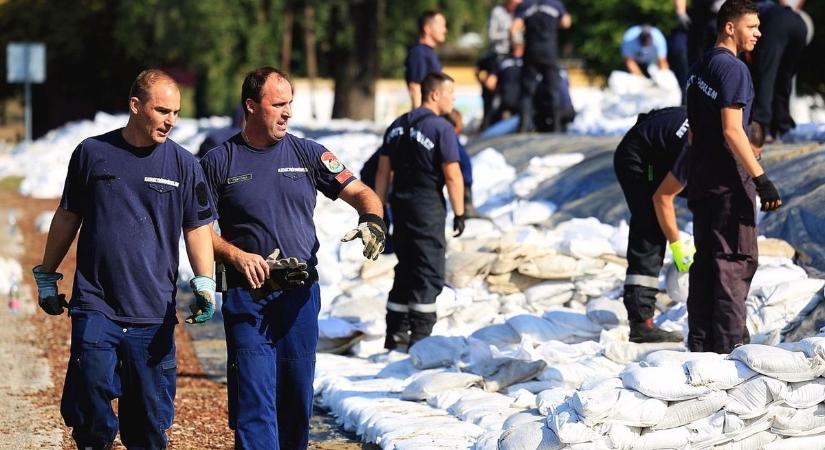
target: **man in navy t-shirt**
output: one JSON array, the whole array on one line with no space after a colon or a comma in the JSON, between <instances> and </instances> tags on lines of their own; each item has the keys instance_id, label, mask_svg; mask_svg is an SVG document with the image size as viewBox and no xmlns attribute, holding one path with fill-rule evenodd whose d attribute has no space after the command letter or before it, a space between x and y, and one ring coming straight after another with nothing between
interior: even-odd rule
<instances>
[{"instance_id":1,"label":"man in navy t-shirt","mask_svg":"<svg viewBox=\"0 0 825 450\"><path fill-rule=\"evenodd\" d=\"M694 235L697 251L690 275L688 306L689 324L688 347L693 351L712 351L726 354L743 341L746 316L745 301L757 264L758 251L756 242L755 195L760 194L762 210L768 211L782 206L779 194L758 162L751 148L746 131L754 94L753 85L747 67L736 57L739 52L752 50L760 36L757 9L750 0L729 0L722 5L717 16L718 35L715 47L703 55L690 71L687 90L687 108L693 136L688 184L689 207L694 215Z\"/></svg>"},{"instance_id":2,"label":"man in navy t-shirt","mask_svg":"<svg viewBox=\"0 0 825 450\"><path fill-rule=\"evenodd\" d=\"M174 327L177 322L175 304L179 241L182 231L195 276L190 284L197 295L190 321L201 322L209 319L214 309L213 255L210 228L215 215L208 198L203 175L193 155L167 138L180 111L180 94L176 83L163 71L151 69L139 74L129 94L129 120L124 128L84 140L72 153L61 202L52 221L42 263L33 270L41 306L48 314L61 315L65 302L63 294L57 294L58 268L79 229L77 265L69 309L72 322L71 353L60 410L79 448L110 448L120 427L122 443L130 448L166 448L165 430L173 423L176 374ZM119 397L119 417L114 414L111 399Z\"/></svg>"},{"instance_id":3,"label":"man in navy t-shirt","mask_svg":"<svg viewBox=\"0 0 825 450\"><path fill-rule=\"evenodd\" d=\"M674 166L677 159L687 145L689 128L686 109L682 107L672 107L641 114L636 123L626 134L614 153L614 170L627 202L631 215L627 254L628 265L624 287L623 301L627 310L630 327L630 341L635 342L681 342L683 338L680 333L664 331L652 324L659 285L658 277L662 267L666 241L658 224L652 196L666 175ZM689 245L681 242L677 236L670 244L678 270L686 272L692 261L692 250Z\"/></svg>"},{"instance_id":4,"label":"man in navy t-shirt","mask_svg":"<svg viewBox=\"0 0 825 450\"><path fill-rule=\"evenodd\" d=\"M227 287L222 308L227 342L228 362L227 366L229 425L235 432L235 447L261 449L298 449L307 447L309 423L312 412L314 370L320 305L316 253L320 245L315 230L313 216L318 191L331 199L342 198L360 213L359 226L344 237L345 242L359 236L364 244L364 256L376 259L383 249L386 231L381 203L375 193L358 180L331 152L315 142L288 134L287 123L290 118L293 88L286 73L271 67L262 67L247 74L242 87L242 100L246 121L243 131L207 153L201 160L210 194L218 210L221 235L212 234L216 258L227 265Z\"/></svg>"},{"instance_id":5,"label":"man in navy t-shirt","mask_svg":"<svg viewBox=\"0 0 825 450\"><path fill-rule=\"evenodd\" d=\"M386 131L376 177L376 192L382 200L386 200L392 180L392 191L389 201L392 208L394 229L393 244L398 259L393 286L389 294L386 319L387 325L385 347L391 350L400 345L411 345L430 335L436 320L436 298L442 291L444 283L446 241L445 232L446 206L442 192L445 184L455 216L453 226L456 237L464 231L463 179L460 168L456 134L452 126L440 116L452 110L454 99L453 79L442 73L430 73L422 83L423 105L396 119Z\"/></svg>"},{"instance_id":6,"label":"man in navy t-shirt","mask_svg":"<svg viewBox=\"0 0 825 450\"><path fill-rule=\"evenodd\" d=\"M520 111L521 116L520 131L534 131L533 116L533 99L538 89L539 76L546 87L552 107L553 127L554 131L562 131L561 110L558 97L560 79L558 61L558 29L569 28L572 22L571 18L561 0L526 0L517 7L511 29L512 42L514 46L514 54L520 55L521 51L517 47L523 45L523 58L521 104Z\"/></svg>"},{"instance_id":7,"label":"man in navy t-shirt","mask_svg":"<svg viewBox=\"0 0 825 450\"><path fill-rule=\"evenodd\" d=\"M405 61L405 79L413 108L418 108L422 104L421 84L426 76L430 73L442 72L442 66L434 50L435 46L444 42L446 38L447 29L446 20L442 13L434 11L426 11L418 18L419 38L417 43L409 48Z\"/></svg>"}]
</instances>

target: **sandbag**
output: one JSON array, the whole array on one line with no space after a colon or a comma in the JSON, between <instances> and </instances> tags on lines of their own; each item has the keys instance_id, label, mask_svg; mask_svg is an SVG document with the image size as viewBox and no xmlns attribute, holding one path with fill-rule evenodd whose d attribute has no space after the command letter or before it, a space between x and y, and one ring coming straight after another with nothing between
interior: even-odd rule
<instances>
[{"instance_id":1,"label":"sandbag","mask_svg":"<svg viewBox=\"0 0 825 450\"><path fill-rule=\"evenodd\" d=\"M560 339L569 335L568 330L564 327L560 327L540 317L532 315L523 314L509 318L506 323L512 327L523 339L528 338L533 342L542 342L552 340L562 340Z\"/></svg>"},{"instance_id":2,"label":"sandbag","mask_svg":"<svg viewBox=\"0 0 825 450\"><path fill-rule=\"evenodd\" d=\"M547 425L556 435L561 442L565 444L570 444L590 442L601 438L601 433L584 423L581 418L568 401L560 405L551 411L547 419Z\"/></svg>"},{"instance_id":3,"label":"sandbag","mask_svg":"<svg viewBox=\"0 0 825 450\"><path fill-rule=\"evenodd\" d=\"M663 417L653 428L654 430L675 428L683 426L700 419L711 415L720 410L725 404L727 400L727 394L723 391L717 391L698 398L683 401L670 403Z\"/></svg>"},{"instance_id":4,"label":"sandbag","mask_svg":"<svg viewBox=\"0 0 825 450\"><path fill-rule=\"evenodd\" d=\"M409 354L413 365L419 370L431 368L448 366L461 359L464 354L468 351L468 345L466 339L462 337L429 336L414 344L409 350Z\"/></svg>"},{"instance_id":5,"label":"sandbag","mask_svg":"<svg viewBox=\"0 0 825 450\"><path fill-rule=\"evenodd\" d=\"M825 361L825 337L809 337L799 341L799 345L800 351L804 352L807 357L810 358L818 357Z\"/></svg>"},{"instance_id":6,"label":"sandbag","mask_svg":"<svg viewBox=\"0 0 825 450\"><path fill-rule=\"evenodd\" d=\"M728 390L754 377L758 374L742 362L737 360L717 360L712 358L689 361L684 364L684 368L688 375L689 384L696 386L707 386L716 389Z\"/></svg>"},{"instance_id":7,"label":"sandbag","mask_svg":"<svg viewBox=\"0 0 825 450\"><path fill-rule=\"evenodd\" d=\"M415 401L424 400L448 389L468 388L468 387L481 385L483 381L481 376L470 373L455 373L447 372L445 373L437 373L427 374L417 378L406 386L401 394L403 400Z\"/></svg>"},{"instance_id":8,"label":"sandbag","mask_svg":"<svg viewBox=\"0 0 825 450\"><path fill-rule=\"evenodd\" d=\"M825 434L814 435L801 437L792 437L780 440L776 440L764 446L764 450L822 450L825 439Z\"/></svg>"},{"instance_id":9,"label":"sandbag","mask_svg":"<svg viewBox=\"0 0 825 450\"><path fill-rule=\"evenodd\" d=\"M672 449L679 449L686 448L690 442L690 430L685 427L680 427L664 430L643 430L640 436L632 445L632 450L649 450Z\"/></svg>"},{"instance_id":10,"label":"sandbag","mask_svg":"<svg viewBox=\"0 0 825 450\"><path fill-rule=\"evenodd\" d=\"M549 414L558 407L566 402L576 391L573 389L560 387L546 390L539 393L536 398L537 408L540 414L545 415Z\"/></svg>"},{"instance_id":11,"label":"sandbag","mask_svg":"<svg viewBox=\"0 0 825 450\"><path fill-rule=\"evenodd\" d=\"M518 344L521 340L520 334L508 324L504 323L505 324L495 324L486 326L477 330L470 335L470 338L473 338L481 340L491 345L494 345L500 349L510 345Z\"/></svg>"},{"instance_id":12,"label":"sandbag","mask_svg":"<svg viewBox=\"0 0 825 450\"><path fill-rule=\"evenodd\" d=\"M555 450L563 448L562 444L559 440L555 433L541 422L530 422L504 431L499 438L498 445L498 450Z\"/></svg>"},{"instance_id":13,"label":"sandbag","mask_svg":"<svg viewBox=\"0 0 825 450\"><path fill-rule=\"evenodd\" d=\"M825 280L817 279L807 279L805 272L798 268L801 272L801 279L793 279L782 282L777 282L776 278L766 277L762 286L753 283L746 302L747 316L747 325L752 334L792 327L799 323L818 304L823 300L823 286L825 286ZM758 282L755 276L754 283Z\"/></svg>"},{"instance_id":14,"label":"sandbag","mask_svg":"<svg viewBox=\"0 0 825 450\"><path fill-rule=\"evenodd\" d=\"M512 398L501 394L484 392L479 390L474 390L460 398L446 409L449 413L463 420L474 411L481 409L490 410L490 409L501 410L510 408L513 402Z\"/></svg>"},{"instance_id":15,"label":"sandbag","mask_svg":"<svg viewBox=\"0 0 825 450\"><path fill-rule=\"evenodd\" d=\"M825 401L825 378L820 377L809 381L789 383L787 390L781 393L781 398L785 404L791 407L799 409L811 407L816 405Z\"/></svg>"},{"instance_id":16,"label":"sandbag","mask_svg":"<svg viewBox=\"0 0 825 450\"><path fill-rule=\"evenodd\" d=\"M552 340L547 342L541 343L533 351L549 364L574 362L582 359L599 355L603 352L604 348L599 342L589 340L573 344L568 344L560 341Z\"/></svg>"},{"instance_id":17,"label":"sandbag","mask_svg":"<svg viewBox=\"0 0 825 450\"><path fill-rule=\"evenodd\" d=\"M490 392L497 392L508 386L520 382L532 379L538 375L547 365L544 361L535 361L529 362L512 358L494 358L470 366L465 369L466 371L483 377L483 381L484 389Z\"/></svg>"},{"instance_id":18,"label":"sandbag","mask_svg":"<svg viewBox=\"0 0 825 450\"><path fill-rule=\"evenodd\" d=\"M617 388L611 380L589 391L577 391L568 402L587 426L594 426L600 423L607 422L636 427L651 427L659 423L666 414L667 405L665 401L651 398L633 390Z\"/></svg>"},{"instance_id":19,"label":"sandbag","mask_svg":"<svg viewBox=\"0 0 825 450\"><path fill-rule=\"evenodd\" d=\"M543 313L542 318L548 321L560 329L567 328L567 335L562 340L576 340L575 337L591 339L598 337L602 329L600 325L592 321L584 314L569 308L555 307Z\"/></svg>"},{"instance_id":20,"label":"sandbag","mask_svg":"<svg viewBox=\"0 0 825 450\"><path fill-rule=\"evenodd\" d=\"M825 433L825 404L819 404L811 407L798 409L785 406L781 406L777 408L771 430L774 433L786 436L802 436Z\"/></svg>"},{"instance_id":21,"label":"sandbag","mask_svg":"<svg viewBox=\"0 0 825 450\"><path fill-rule=\"evenodd\" d=\"M586 315L591 321L603 327L612 327L628 322L626 306L620 301L607 298L597 298L588 302L586 306Z\"/></svg>"},{"instance_id":22,"label":"sandbag","mask_svg":"<svg viewBox=\"0 0 825 450\"><path fill-rule=\"evenodd\" d=\"M627 364L640 361L650 354L656 352L665 350L674 351L687 351L682 343L678 342L644 343L639 343L620 341L610 341L605 344L604 355L611 360L620 364Z\"/></svg>"},{"instance_id":23,"label":"sandbag","mask_svg":"<svg viewBox=\"0 0 825 450\"><path fill-rule=\"evenodd\" d=\"M567 387L577 388L584 382L589 379L600 379L614 377L618 375L621 371L623 366L617 364L602 356L596 356L587 358L571 363L561 363L549 365L538 377L540 381L555 381Z\"/></svg>"},{"instance_id":24,"label":"sandbag","mask_svg":"<svg viewBox=\"0 0 825 450\"><path fill-rule=\"evenodd\" d=\"M782 400L782 395L787 389L787 385L785 382L765 376L760 375L751 379L728 391L728 399L726 403L725 408L728 412L739 415L742 419L750 419L761 415L765 413L771 405Z\"/></svg>"},{"instance_id":25,"label":"sandbag","mask_svg":"<svg viewBox=\"0 0 825 450\"><path fill-rule=\"evenodd\" d=\"M703 386L693 386L689 384L684 370L680 367L642 367L637 364L631 364L620 375L625 388L636 390L650 397L670 401L677 401L695 398L708 394L710 389Z\"/></svg>"},{"instance_id":26,"label":"sandbag","mask_svg":"<svg viewBox=\"0 0 825 450\"><path fill-rule=\"evenodd\" d=\"M506 295L524 292L530 288L541 283L542 280L526 276L514 271L502 274L494 275L488 275L485 279L488 285L490 292L499 294Z\"/></svg>"},{"instance_id":27,"label":"sandbag","mask_svg":"<svg viewBox=\"0 0 825 450\"><path fill-rule=\"evenodd\" d=\"M774 257L783 257L791 259L795 256L796 251L787 241L776 238L767 238L757 240L758 248L758 256L763 257L767 256Z\"/></svg>"},{"instance_id":28,"label":"sandbag","mask_svg":"<svg viewBox=\"0 0 825 450\"><path fill-rule=\"evenodd\" d=\"M640 364L643 366L659 367L664 366L683 366L686 362L700 360L720 361L724 359L726 355L710 352L687 352L683 349L679 350L663 350L652 352L646 355Z\"/></svg>"},{"instance_id":29,"label":"sandbag","mask_svg":"<svg viewBox=\"0 0 825 450\"><path fill-rule=\"evenodd\" d=\"M713 448L720 450L761 450L766 448L766 446L780 438L776 435L767 431L763 431L751 435L739 440L734 440Z\"/></svg>"},{"instance_id":30,"label":"sandbag","mask_svg":"<svg viewBox=\"0 0 825 450\"><path fill-rule=\"evenodd\" d=\"M606 263L602 260L591 258L587 258L579 259L564 255L556 254L531 259L520 264L517 269L519 273L536 278L551 280L564 280L571 279L575 277L594 273L604 267Z\"/></svg>"},{"instance_id":31,"label":"sandbag","mask_svg":"<svg viewBox=\"0 0 825 450\"><path fill-rule=\"evenodd\" d=\"M508 417L504 422L502 429L505 430L519 426L527 423L536 422L540 422L544 423L546 416L541 414L535 409L529 409L531 410L517 412Z\"/></svg>"},{"instance_id":32,"label":"sandbag","mask_svg":"<svg viewBox=\"0 0 825 450\"><path fill-rule=\"evenodd\" d=\"M819 376L825 371L825 361L819 358L808 359L803 352L790 352L781 348L755 344L748 344L735 348L730 354L729 359L738 360L744 363L753 370L770 377L790 382L794 382L810 380Z\"/></svg>"},{"instance_id":33,"label":"sandbag","mask_svg":"<svg viewBox=\"0 0 825 450\"><path fill-rule=\"evenodd\" d=\"M447 257L446 264L446 274L445 279L451 286L460 288L465 287L477 276L483 277L487 275L493 263L498 258L494 254L479 252L453 252Z\"/></svg>"},{"instance_id":34,"label":"sandbag","mask_svg":"<svg viewBox=\"0 0 825 450\"><path fill-rule=\"evenodd\" d=\"M502 430L494 430L490 431L487 431L477 438L476 443L472 446L471 450L498 450L498 441L502 433Z\"/></svg>"},{"instance_id":35,"label":"sandbag","mask_svg":"<svg viewBox=\"0 0 825 450\"><path fill-rule=\"evenodd\" d=\"M554 305L561 306L572 298L575 287L573 283L561 281L545 281L531 286L524 291L528 304Z\"/></svg>"},{"instance_id":36,"label":"sandbag","mask_svg":"<svg viewBox=\"0 0 825 450\"><path fill-rule=\"evenodd\" d=\"M419 370L413 365L413 364L410 358L408 357L401 360L388 363L376 376L378 378L393 378L405 380Z\"/></svg>"},{"instance_id":37,"label":"sandbag","mask_svg":"<svg viewBox=\"0 0 825 450\"><path fill-rule=\"evenodd\" d=\"M681 272L677 270L675 265L670 265L667 270L665 278L666 291L668 295L673 301L681 303L687 302L689 286L689 272Z\"/></svg>"},{"instance_id":38,"label":"sandbag","mask_svg":"<svg viewBox=\"0 0 825 450\"><path fill-rule=\"evenodd\" d=\"M546 390L556 388L557 383L533 380L525 382L514 384L504 389L502 392L507 395L511 395L517 391L521 390L536 394Z\"/></svg>"}]
</instances>

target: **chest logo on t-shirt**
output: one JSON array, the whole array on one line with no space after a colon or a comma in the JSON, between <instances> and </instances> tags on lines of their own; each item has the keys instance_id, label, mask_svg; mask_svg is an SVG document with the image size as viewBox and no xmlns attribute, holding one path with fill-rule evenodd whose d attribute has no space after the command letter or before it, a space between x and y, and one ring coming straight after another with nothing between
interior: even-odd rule
<instances>
[{"instance_id":1,"label":"chest logo on t-shirt","mask_svg":"<svg viewBox=\"0 0 825 450\"><path fill-rule=\"evenodd\" d=\"M346 168L337 158L332 152L326 151L320 156L320 160L330 173L336 174L341 172Z\"/></svg>"},{"instance_id":2,"label":"chest logo on t-shirt","mask_svg":"<svg viewBox=\"0 0 825 450\"><path fill-rule=\"evenodd\" d=\"M251 180L253 176L252 175L251 173L247 173L249 174L245 174L234 176L227 178L226 183L228 185L237 183Z\"/></svg>"},{"instance_id":3,"label":"chest logo on t-shirt","mask_svg":"<svg viewBox=\"0 0 825 450\"><path fill-rule=\"evenodd\" d=\"M277 169L278 174L279 173L307 173L308 169L304 167L283 167Z\"/></svg>"},{"instance_id":4,"label":"chest logo on t-shirt","mask_svg":"<svg viewBox=\"0 0 825 450\"><path fill-rule=\"evenodd\" d=\"M179 182L171 180L165 178L153 177L144 177L144 181L148 183L153 183L165 185L175 187L175 188L179 187Z\"/></svg>"}]
</instances>

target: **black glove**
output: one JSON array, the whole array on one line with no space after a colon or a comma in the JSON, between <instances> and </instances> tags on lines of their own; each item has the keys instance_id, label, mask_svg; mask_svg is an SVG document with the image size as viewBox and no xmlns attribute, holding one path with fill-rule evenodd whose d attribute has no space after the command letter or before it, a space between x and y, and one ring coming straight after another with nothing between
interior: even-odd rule
<instances>
[{"instance_id":1,"label":"black glove","mask_svg":"<svg viewBox=\"0 0 825 450\"><path fill-rule=\"evenodd\" d=\"M767 211L774 210L780 207L782 203L779 193L774 185L764 172L763 174L753 179L757 188L756 189L761 201L761 211Z\"/></svg>"},{"instance_id":2,"label":"black glove","mask_svg":"<svg viewBox=\"0 0 825 450\"><path fill-rule=\"evenodd\" d=\"M266 261L269 267L269 283L272 288L276 290L288 290L303 287L309 278L308 266L306 262L301 261L294 257L282 258L278 258L280 250L276 248Z\"/></svg>"},{"instance_id":3,"label":"black glove","mask_svg":"<svg viewBox=\"0 0 825 450\"><path fill-rule=\"evenodd\" d=\"M462 235L465 229L465 215L455 215L453 223L454 237L458 237Z\"/></svg>"},{"instance_id":4,"label":"black glove","mask_svg":"<svg viewBox=\"0 0 825 450\"><path fill-rule=\"evenodd\" d=\"M363 254L367 259L376 260L383 251L385 247L387 227L384 221L381 217L374 214L364 214L359 217L359 223L357 227L346 234L341 240L341 242L349 242L357 237L361 238L364 247Z\"/></svg>"},{"instance_id":5,"label":"black glove","mask_svg":"<svg viewBox=\"0 0 825 450\"><path fill-rule=\"evenodd\" d=\"M69 307L65 299L65 294L57 294L57 282L63 278L62 274L55 272L47 272L42 270L42 265L38 265L32 269L33 274L38 290L38 304L48 315L62 315L64 307Z\"/></svg>"},{"instance_id":6,"label":"black glove","mask_svg":"<svg viewBox=\"0 0 825 450\"><path fill-rule=\"evenodd\" d=\"M690 29L690 26L692 22L688 14L684 13L677 13L676 17L679 25L683 30L687 30Z\"/></svg>"}]
</instances>

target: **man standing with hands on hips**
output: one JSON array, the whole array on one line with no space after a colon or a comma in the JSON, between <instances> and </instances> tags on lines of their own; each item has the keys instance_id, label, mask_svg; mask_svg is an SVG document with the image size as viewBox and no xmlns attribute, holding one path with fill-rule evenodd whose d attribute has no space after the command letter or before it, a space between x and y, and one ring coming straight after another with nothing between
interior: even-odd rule
<instances>
[{"instance_id":1,"label":"man standing with hands on hips","mask_svg":"<svg viewBox=\"0 0 825 450\"><path fill-rule=\"evenodd\" d=\"M119 428L122 442L128 448L167 448L166 431L173 421L176 374L174 331L176 320L175 298L178 263L178 242L182 232L195 277L190 282L195 295L190 322L209 321L214 311L213 253L210 232L215 215L208 198L203 174L193 155L168 138L180 111L180 93L174 80L161 70L151 69L140 72L129 93L129 117L126 127L84 140L72 153L61 203L52 220L42 264L33 269L40 305L49 315L60 315L68 305L72 323L71 351L60 411L79 448L111 449ZM63 275L56 272L79 229L77 264L71 302L66 306L64 294L57 294L57 282ZM118 416L113 412L111 400L118 398Z\"/></svg>"},{"instance_id":2,"label":"man standing with hands on hips","mask_svg":"<svg viewBox=\"0 0 825 450\"><path fill-rule=\"evenodd\" d=\"M756 159L746 132L754 96L754 88L748 68L736 57L740 52L752 50L760 36L757 9L753 2L746 0L726 0L717 14L717 39L715 47L705 53L692 68L688 79L687 96L688 117L693 133L688 180L688 205L694 216L695 260L690 272L688 304L688 346L691 351L711 351L725 354L743 342L746 316L745 300L758 264L758 255L755 213L755 197L758 192L763 212L781 207L782 203L778 192Z\"/></svg>"},{"instance_id":3,"label":"man standing with hands on hips","mask_svg":"<svg viewBox=\"0 0 825 450\"><path fill-rule=\"evenodd\" d=\"M272 67L261 67L247 74L242 87L241 98L246 120L242 131L208 153L201 159L210 192L218 211L221 235L212 235L216 258L227 265L227 287L222 308L228 351L227 374L229 425L235 432L235 447L255 449L300 449L308 446L309 421L312 413L315 354L319 332L317 320L320 308L316 253L320 245L316 235L313 217L318 191L331 199L341 198L360 213L358 226L344 237L344 241L362 238L365 258L376 259L383 249L386 233L382 205L375 193L355 178L333 153L313 141L296 137L286 132L292 109L293 89L287 73Z\"/></svg>"}]
</instances>

